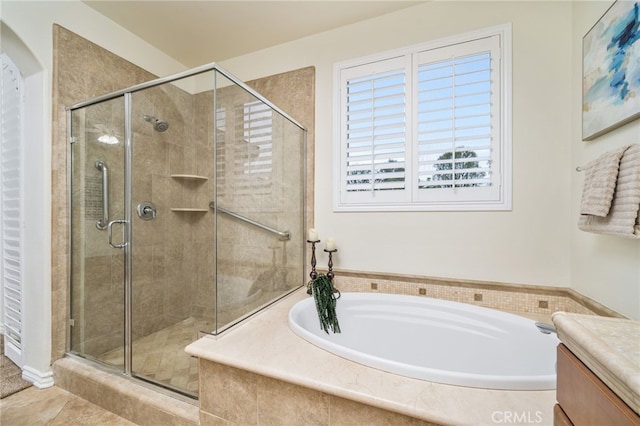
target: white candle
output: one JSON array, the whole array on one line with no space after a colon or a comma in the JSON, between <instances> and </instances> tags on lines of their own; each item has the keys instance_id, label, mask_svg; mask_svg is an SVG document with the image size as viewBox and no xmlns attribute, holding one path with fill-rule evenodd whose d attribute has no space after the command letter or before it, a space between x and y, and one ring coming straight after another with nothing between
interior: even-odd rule
<instances>
[{"instance_id":1,"label":"white candle","mask_svg":"<svg viewBox=\"0 0 640 426\"><path fill-rule=\"evenodd\" d=\"M328 237L326 241L326 250L335 250L335 242L333 238L332 237Z\"/></svg>"},{"instance_id":2,"label":"white candle","mask_svg":"<svg viewBox=\"0 0 640 426\"><path fill-rule=\"evenodd\" d=\"M308 240L311 241L317 241L318 239L318 234L316 229L314 228L310 228L308 231Z\"/></svg>"}]
</instances>

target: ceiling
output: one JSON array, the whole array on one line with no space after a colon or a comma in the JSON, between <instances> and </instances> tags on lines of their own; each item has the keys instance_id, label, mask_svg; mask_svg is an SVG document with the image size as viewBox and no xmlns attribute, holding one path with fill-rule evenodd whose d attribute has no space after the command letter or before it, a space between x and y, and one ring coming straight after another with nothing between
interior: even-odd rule
<instances>
[{"instance_id":1,"label":"ceiling","mask_svg":"<svg viewBox=\"0 0 640 426\"><path fill-rule=\"evenodd\" d=\"M385 14L424 2L415 0L408 1L394 0L383 1L367 0L350 1L334 0L273 1L267 0L254 1L238 0L231 1L209 0L191 1L187 0L161 1L150 0L140 1L109 1L83 0L87 5L149 43L184 65L190 67L231 58Z\"/></svg>"}]
</instances>

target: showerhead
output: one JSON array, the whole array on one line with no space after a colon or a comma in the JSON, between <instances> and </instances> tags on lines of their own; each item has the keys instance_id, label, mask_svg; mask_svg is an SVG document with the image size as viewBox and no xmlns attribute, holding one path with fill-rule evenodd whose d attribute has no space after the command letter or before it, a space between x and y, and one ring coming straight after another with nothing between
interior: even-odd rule
<instances>
[{"instance_id":1,"label":"showerhead","mask_svg":"<svg viewBox=\"0 0 640 426\"><path fill-rule=\"evenodd\" d=\"M154 129L155 130L159 132L163 132L167 130L169 128L169 124L167 122L150 115L144 115L143 117L145 121L146 121L152 124Z\"/></svg>"},{"instance_id":2,"label":"showerhead","mask_svg":"<svg viewBox=\"0 0 640 426\"><path fill-rule=\"evenodd\" d=\"M154 129L159 132L163 132L167 130L169 128L169 124L165 121L158 119L157 119L154 125Z\"/></svg>"}]
</instances>

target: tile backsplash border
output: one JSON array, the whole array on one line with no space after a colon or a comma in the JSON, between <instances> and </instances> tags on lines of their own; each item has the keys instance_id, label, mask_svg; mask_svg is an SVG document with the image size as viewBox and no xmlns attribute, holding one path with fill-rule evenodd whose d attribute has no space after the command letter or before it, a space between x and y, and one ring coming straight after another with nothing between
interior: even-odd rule
<instances>
[{"instance_id":1,"label":"tile backsplash border","mask_svg":"<svg viewBox=\"0 0 640 426\"><path fill-rule=\"evenodd\" d=\"M334 270L336 287L341 291L350 292L373 292L421 296L466 303L506 311L551 315L556 311L623 318L620 314L593 300L569 288L511 284L482 281L450 279L424 276L341 270Z\"/></svg>"}]
</instances>

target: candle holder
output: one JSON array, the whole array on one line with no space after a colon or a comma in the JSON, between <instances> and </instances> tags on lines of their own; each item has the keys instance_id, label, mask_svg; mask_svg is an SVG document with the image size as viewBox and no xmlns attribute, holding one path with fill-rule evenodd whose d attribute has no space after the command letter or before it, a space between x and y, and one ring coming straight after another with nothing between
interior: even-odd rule
<instances>
[{"instance_id":1,"label":"candle holder","mask_svg":"<svg viewBox=\"0 0 640 426\"><path fill-rule=\"evenodd\" d=\"M324 248L324 252L328 253L329 258L328 261L328 271L327 276L331 283L332 288L334 293L338 293L338 295L336 299L340 298L341 294L339 290L334 287L333 282L334 275L333 270L333 265L332 254L338 251L336 250L338 249L333 249L329 250Z\"/></svg>"},{"instance_id":2,"label":"candle holder","mask_svg":"<svg viewBox=\"0 0 640 426\"><path fill-rule=\"evenodd\" d=\"M309 275L312 281L316 279L318 275L316 271L316 261L315 248L316 244L320 242L320 240L306 240L308 241L306 242L311 244L312 251L311 260L311 271ZM312 290L310 286L308 286L307 293L307 294L311 295L312 294Z\"/></svg>"},{"instance_id":3,"label":"candle holder","mask_svg":"<svg viewBox=\"0 0 640 426\"><path fill-rule=\"evenodd\" d=\"M328 263L328 271L327 276L329 280L333 281L334 275L332 268L333 268L332 254L338 251L336 250L338 249L333 249L329 250L324 248L324 252L328 253L329 258Z\"/></svg>"}]
</instances>

